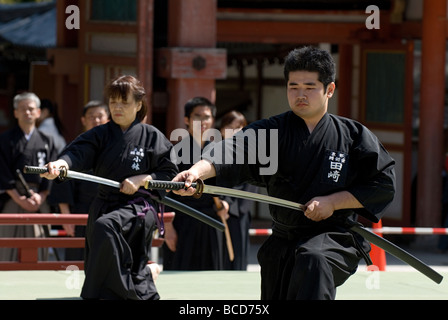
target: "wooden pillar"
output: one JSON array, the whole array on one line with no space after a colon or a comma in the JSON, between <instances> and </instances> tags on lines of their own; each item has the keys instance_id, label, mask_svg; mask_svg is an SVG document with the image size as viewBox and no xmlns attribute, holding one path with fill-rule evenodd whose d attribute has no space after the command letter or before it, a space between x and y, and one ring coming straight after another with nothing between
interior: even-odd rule
<instances>
[{"instance_id":1,"label":"wooden pillar","mask_svg":"<svg viewBox=\"0 0 448 320\"><path fill-rule=\"evenodd\" d=\"M353 46L350 44L340 44L339 47L339 59L338 78L338 82L336 88L338 91L338 115L351 118L352 89L353 77Z\"/></svg>"},{"instance_id":2,"label":"wooden pillar","mask_svg":"<svg viewBox=\"0 0 448 320\"><path fill-rule=\"evenodd\" d=\"M148 123L152 123L152 113L153 77L153 35L154 7L154 0L139 0L138 3L137 19L138 29L137 70L139 80L142 82L145 88L148 105L148 109L146 121Z\"/></svg>"},{"instance_id":3,"label":"wooden pillar","mask_svg":"<svg viewBox=\"0 0 448 320\"><path fill-rule=\"evenodd\" d=\"M203 96L215 102L215 80L226 77L226 54L225 50L216 49L217 34L216 30L217 8L217 0L196 0L192 1L176 0L169 0L168 17L168 47L157 50L157 71L158 75L167 79L168 104L167 117L167 128L166 133L168 137L174 129L185 128L184 119L184 104L191 98L197 96Z\"/></svg>"},{"instance_id":4,"label":"wooden pillar","mask_svg":"<svg viewBox=\"0 0 448 320\"><path fill-rule=\"evenodd\" d=\"M80 0L62 0L56 2L57 14L57 43L56 48L47 49L47 58L49 62L49 71L54 77L54 83L55 101L58 106L58 111L60 119L64 126L64 137L69 142L75 138L80 133L81 129L80 117L82 108L79 103L80 90L79 89L79 56L77 47L78 43L79 31L75 29L70 30L66 28L65 21L67 17L66 8L70 5L80 6Z\"/></svg>"},{"instance_id":5,"label":"wooden pillar","mask_svg":"<svg viewBox=\"0 0 448 320\"><path fill-rule=\"evenodd\" d=\"M436 227L440 225L441 221L442 178L443 154L443 134L444 112L445 84L446 18L447 5L445 0L425 0L423 11L422 42L422 62L421 85L420 119L419 140L418 165L417 206L416 220L418 226Z\"/></svg>"}]
</instances>

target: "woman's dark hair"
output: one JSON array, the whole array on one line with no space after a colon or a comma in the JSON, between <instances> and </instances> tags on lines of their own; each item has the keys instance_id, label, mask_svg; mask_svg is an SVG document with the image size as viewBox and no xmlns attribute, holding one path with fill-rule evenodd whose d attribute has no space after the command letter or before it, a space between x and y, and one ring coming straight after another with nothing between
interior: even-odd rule
<instances>
[{"instance_id":1,"label":"woman's dark hair","mask_svg":"<svg viewBox=\"0 0 448 320\"><path fill-rule=\"evenodd\" d=\"M146 93L145 89L140 81L134 77L129 75L123 75L125 76L120 76L113 80L111 82L105 89L105 96L109 101L109 98L120 98L124 101L126 101L129 94L131 94L136 102L142 102L142 108L137 113L136 117L141 123L147 114L148 110L148 105L146 99Z\"/></svg>"},{"instance_id":2,"label":"woman's dark hair","mask_svg":"<svg viewBox=\"0 0 448 320\"><path fill-rule=\"evenodd\" d=\"M234 120L238 120L241 127L243 127L247 126L247 121L244 115L241 113L237 111L234 110L227 113L223 116L221 120L220 129L221 129L232 123Z\"/></svg>"},{"instance_id":3,"label":"woman's dark hair","mask_svg":"<svg viewBox=\"0 0 448 320\"><path fill-rule=\"evenodd\" d=\"M284 66L284 76L287 82L289 79L289 72L302 71L317 72L319 75L318 80L323 83L325 90L331 82L335 82L336 71L335 63L330 53L324 50L314 47L308 46L293 50L286 56Z\"/></svg>"},{"instance_id":4,"label":"woman's dark hair","mask_svg":"<svg viewBox=\"0 0 448 320\"><path fill-rule=\"evenodd\" d=\"M195 97L187 101L187 102L184 107L184 116L188 118L190 118L190 116L194 108L198 106L205 106L210 108L212 113L213 118L215 118L217 109L215 105L205 97Z\"/></svg>"},{"instance_id":5,"label":"woman's dark hair","mask_svg":"<svg viewBox=\"0 0 448 320\"><path fill-rule=\"evenodd\" d=\"M47 109L49 113L49 114L54 120L55 125L59 133L59 134L63 135L64 131L64 126L59 117L57 105L50 100L48 99L42 99L41 102L40 106L41 110Z\"/></svg>"}]
</instances>

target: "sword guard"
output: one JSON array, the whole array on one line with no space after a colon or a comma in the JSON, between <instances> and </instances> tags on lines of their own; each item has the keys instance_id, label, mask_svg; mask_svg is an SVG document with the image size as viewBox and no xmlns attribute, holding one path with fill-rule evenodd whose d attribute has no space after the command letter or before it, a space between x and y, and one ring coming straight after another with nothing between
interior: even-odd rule
<instances>
[{"instance_id":1,"label":"sword guard","mask_svg":"<svg viewBox=\"0 0 448 320\"><path fill-rule=\"evenodd\" d=\"M196 191L193 195L194 198L197 199L201 198L204 190L204 183L202 179L198 179L196 182Z\"/></svg>"},{"instance_id":2,"label":"sword guard","mask_svg":"<svg viewBox=\"0 0 448 320\"><path fill-rule=\"evenodd\" d=\"M65 181L67 178L67 167L63 166L62 165L59 169L60 173L59 177L58 177L60 181Z\"/></svg>"}]
</instances>

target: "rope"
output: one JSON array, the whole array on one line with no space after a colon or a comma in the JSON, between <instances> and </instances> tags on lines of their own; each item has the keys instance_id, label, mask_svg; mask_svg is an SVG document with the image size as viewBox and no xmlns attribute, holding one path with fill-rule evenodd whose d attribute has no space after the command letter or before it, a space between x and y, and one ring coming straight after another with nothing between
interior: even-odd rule
<instances>
[{"instance_id":1,"label":"rope","mask_svg":"<svg viewBox=\"0 0 448 320\"><path fill-rule=\"evenodd\" d=\"M448 228L435 228L413 227L383 227L381 228L373 228L375 229L367 228L367 229L375 233L386 234L399 234L422 235L448 235ZM272 229L249 229L249 236L268 236L272 234Z\"/></svg>"}]
</instances>

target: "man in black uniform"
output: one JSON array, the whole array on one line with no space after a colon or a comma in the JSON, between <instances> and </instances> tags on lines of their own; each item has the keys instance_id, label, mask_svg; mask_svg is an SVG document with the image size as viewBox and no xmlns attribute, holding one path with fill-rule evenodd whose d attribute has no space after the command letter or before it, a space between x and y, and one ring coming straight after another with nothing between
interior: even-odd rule
<instances>
[{"instance_id":1,"label":"man in black uniform","mask_svg":"<svg viewBox=\"0 0 448 320\"><path fill-rule=\"evenodd\" d=\"M201 162L175 177L174 181L185 181L187 185L200 178L205 179L216 176L218 185L232 186L247 182L265 186L270 196L305 204L305 212L271 205L270 210L273 221L273 234L260 248L258 258L261 268L261 299L335 299L337 286L341 286L356 271L360 259L370 251L370 245L361 237L352 233L345 227L344 222L348 217L358 214L377 222L393 199L395 191L394 161L373 134L358 122L327 113L328 102L335 90L335 63L328 52L311 47L305 47L290 52L285 61L284 72L287 83L287 96L291 111L264 120L256 121L234 136L233 140L225 140L217 145ZM217 163L216 156L219 150L237 157L235 150L243 150L246 156L254 152L254 145L260 146L260 142L266 146L276 146L271 152L278 152L278 162L275 174L263 175L263 164L258 161L241 164ZM241 141L248 140L248 131L253 131L258 143L245 143L241 146ZM196 190L190 189L175 192L182 195L190 195ZM279 139L272 145L270 139Z\"/></svg>"},{"instance_id":2,"label":"man in black uniform","mask_svg":"<svg viewBox=\"0 0 448 320\"><path fill-rule=\"evenodd\" d=\"M52 138L39 131L36 126L36 122L40 115L40 99L33 93L25 92L14 97L14 114L18 125L0 135L0 167L1 171L0 180L0 190L5 190L4 196L6 200L2 213L49 213L50 210L46 201L52 183L36 175L30 175L22 174L30 189L30 196L18 177L17 170L22 171L25 165L42 166L49 161L56 160L57 152ZM44 237L45 231L42 226L37 225L21 226L0 226L0 237ZM17 261L17 249L11 248L0 248L0 261ZM48 249L39 249L39 260L47 260Z\"/></svg>"},{"instance_id":3,"label":"man in black uniform","mask_svg":"<svg viewBox=\"0 0 448 320\"><path fill-rule=\"evenodd\" d=\"M177 212L172 224L166 224L165 243L163 247L163 264L164 270L221 270L223 266L223 246L222 233L198 220L181 212ZM208 130L213 129L216 107L209 100L203 97L196 97L189 100L184 106L185 112L184 120L189 134L180 141L175 147L179 171L186 170L201 159L201 155L204 148L210 142L205 139ZM210 216L219 221L218 214L227 214L228 204L223 201L225 208L219 212L215 211L213 196L205 195L201 199L185 198L174 195L173 198Z\"/></svg>"}]
</instances>

